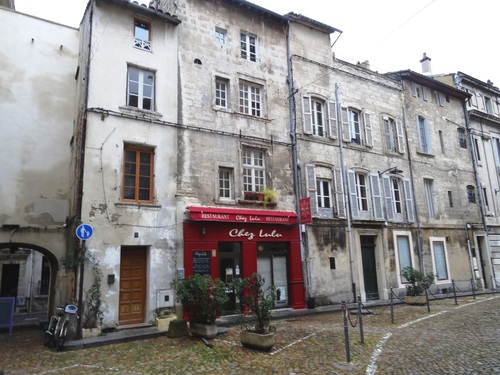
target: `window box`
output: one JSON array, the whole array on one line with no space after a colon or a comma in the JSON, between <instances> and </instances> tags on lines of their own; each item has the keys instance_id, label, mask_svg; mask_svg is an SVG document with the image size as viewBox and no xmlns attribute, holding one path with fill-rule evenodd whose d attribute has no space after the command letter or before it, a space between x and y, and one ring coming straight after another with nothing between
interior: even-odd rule
<instances>
[{"instance_id":1,"label":"window box","mask_svg":"<svg viewBox=\"0 0 500 375\"><path fill-rule=\"evenodd\" d=\"M248 191L250 192L244 192L244 200L251 201L258 201L263 202L264 198L264 193L262 192L254 192Z\"/></svg>"}]
</instances>

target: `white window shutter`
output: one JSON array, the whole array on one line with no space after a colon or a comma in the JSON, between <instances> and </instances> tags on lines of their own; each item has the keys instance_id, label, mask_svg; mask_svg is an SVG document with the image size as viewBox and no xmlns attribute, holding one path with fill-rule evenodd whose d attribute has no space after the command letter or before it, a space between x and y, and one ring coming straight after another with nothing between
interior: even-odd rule
<instances>
[{"instance_id":1,"label":"white window shutter","mask_svg":"<svg viewBox=\"0 0 500 375\"><path fill-rule=\"evenodd\" d=\"M397 138L397 151L402 154L405 152L404 132L402 120L396 120Z\"/></svg>"},{"instance_id":2,"label":"white window shutter","mask_svg":"<svg viewBox=\"0 0 500 375\"><path fill-rule=\"evenodd\" d=\"M408 179L404 179L403 182L404 191L405 197L406 209L407 219L410 223L414 221L414 216L413 201L411 187L410 180Z\"/></svg>"},{"instance_id":3,"label":"white window shutter","mask_svg":"<svg viewBox=\"0 0 500 375\"><path fill-rule=\"evenodd\" d=\"M333 170L334 180L335 197L336 201L337 215L340 218L345 218L346 216L345 208L345 204L343 188L343 181L341 172L338 168Z\"/></svg>"},{"instance_id":4,"label":"white window shutter","mask_svg":"<svg viewBox=\"0 0 500 375\"><path fill-rule=\"evenodd\" d=\"M440 106L444 106L444 103L443 94L439 92L438 95L439 104Z\"/></svg>"},{"instance_id":5,"label":"white window shutter","mask_svg":"<svg viewBox=\"0 0 500 375\"><path fill-rule=\"evenodd\" d=\"M417 97L417 88L415 83L414 82L410 82L410 85L411 93L413 97Z\"/></svg>"},{"instance_id":6,"label":"white window shutter","mask_svg":"<svg viewBox=\"0 0 500 375\"><path fill-rule=\"evenodd\" d=\"M344 142L351 142L351 134L350 130L349 121L348 111L347 107L341 107L341 113L342 129L343 135L342 137Z\"/></svg>"},{"instance_id":7,"label":"white window shutter","mask_svg":"<svg viewBox=\"0 0 500 375\"><path fill-rule=\"evenodd\" d=\"M366 146L371 147L373 147L372 126L371 123L371 118L370 113L364 112L364 122L365 138L365 142Z\"/></svg>"},{"instance_id":8,"label":"white window shutter","mask_svg":"<svg viewBox=\"0 0 500 375\"><path fill-rule=\"evenodd\" d=\"M316 185L315 166L312 164L308 164L304 167L306 167L306 183L308 194L310 198L310 202L311 214L313 216L317 216L318 214L317 194Z\"/></svg>"},{"instance_id":9,"label":"white window shutter","mask_svg":"<svg viewBox=\"0 0 500 375\"><path fill-rule=\"evenodd\" d=\"M484 100L484 99L483 95L479 94L477 94L477 101L479 110L485 111Z\"/></svg>"},{"instance_id":10,"label":"white window shutter","mask_svg":"<svg viewBox=\"0 0 500 375\"><path fill-rule=\"evenodd\" d=\"M330 101L327 103L328 111L328 115L329 133L329 137L334 139L338 138L338 128L337 115L336 104L334 101Z\"/></svg>"},{"instance_id":11,"label":"white window shutter","mask_svg":"<svg viewBox=\"0 0 500 375\"><path fill-rule=\"evenodd\" d=\"M395 219L395 213L391 184L391 180L389 176L383 176L382 178L382 182L384 193L386 207L387 219L389 221L394 221Z\"/></svg>"},{"instance_id":12,"label":"white window shutter","mask_svg":"<svg viewBox=\"0 0 500 375\"><path fill-rule=\"evenodd\" d=\"M347 173L348 182L349 194L351 213L352 219L356 220L360 218L360 213L359 213L357 197L356 180L356 176L354 171L350 170Z\"/></svg>"},{"instance_id":13,"label":"white window shutter","mask_svg":"<svg viewBox=\"0 0 500 375\"><path fill-rule=\"evenodd\" d=\"M423 94L423 100L426 101L428 100L429 94L429 89L427 87L423 86L422 88Z\"/></svg>"},{"instance_id":14,"label":"white window shutter","mask_svg":"<svg viewBox=\"0 0 500 375\"><path fill-rule=\"evenodd\" d=\"M430 154L432 153L432 147L431 143L430 130L429 123L427 119L424 119L425 130L425 134L427 142L427 153Z\"/></svg>"},{"instance_id":15,"label":"white window shutter","mask_svg":"<svg viewBox=\"0 0 500 375\"><path fill-rule=\"evenodd\" d=\"M379 177L378 173L374 173L369 175L370 181L371 192L372 204L373 208L374 220L384 221L384 217L382 201L382 196L380 186Z\"/></svg>"},{"instance_id":16,"label":"white window shutter","mask_svg":"<svg viewBox=\"0 0 500 375\"><path fill-rule=\"evenodd\" d=\"M311 106L312 108L311 101L311 97L309 96L303 96L302 100L303 106L302 104L303 125L303 129L305 134L311 134L313 133L312 126L312 119Z\"/></svg>"}]
</instances>

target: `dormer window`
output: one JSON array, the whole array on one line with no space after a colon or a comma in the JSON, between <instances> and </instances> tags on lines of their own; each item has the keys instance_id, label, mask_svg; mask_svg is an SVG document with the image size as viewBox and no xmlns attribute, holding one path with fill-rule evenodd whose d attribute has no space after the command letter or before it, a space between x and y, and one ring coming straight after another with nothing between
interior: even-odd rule
<instances>
[{"instance_id":1,"label":"dormer window","mask_svg":"<svg viewBox=\"0 0 500 375\"><path fill-rule=\"evenodd\" d=\"M150 41L151 33L151 23L142 20L136 19L133 21L135 22L134 47L137 48L148 51L152 51L151 40Z\"/></svg>"}]
</instances>

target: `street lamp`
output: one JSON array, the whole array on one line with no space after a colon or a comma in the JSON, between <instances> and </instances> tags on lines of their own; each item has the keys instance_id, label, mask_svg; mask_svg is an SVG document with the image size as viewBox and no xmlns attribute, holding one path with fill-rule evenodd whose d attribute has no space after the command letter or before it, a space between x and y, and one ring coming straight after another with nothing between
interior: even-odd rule
<instances>
[{"instance_id":1,"label":"street lamp","mask_svg":"<svg viewBox=\"0 0 500 375\"><path fill-rule=\"evenodd\" d=\"M381 172L380 171L378 172L379 176L379 177L385 173L393 174L394 175L401 174L403 171L399 169L397 168L399 167L391 167Z\"/></svg>"}]
</instances>

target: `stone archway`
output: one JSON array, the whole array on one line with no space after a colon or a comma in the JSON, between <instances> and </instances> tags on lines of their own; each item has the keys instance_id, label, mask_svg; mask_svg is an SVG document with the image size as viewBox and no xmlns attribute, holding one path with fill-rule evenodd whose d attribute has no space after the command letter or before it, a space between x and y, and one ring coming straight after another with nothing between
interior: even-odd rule
<instances>
[{"instance_id":1,"label":"stone archway","mask_svg":"<svg viewBox=\"0 0 500 375\"><path fill-rule=\"evenodd\" d=\"M10 242L8 243L0 243L0 287L3 296L7 296L16 297L16 312L44 312L48 315L54 311L56 298L56 290L57 278L59 271L59 263L56 257L52 252L45 248L37 245L21 242ZM41 297L46 293L47 297ZM5 273L9 273L8 278Z\"/></svg>"}]
</instances>

